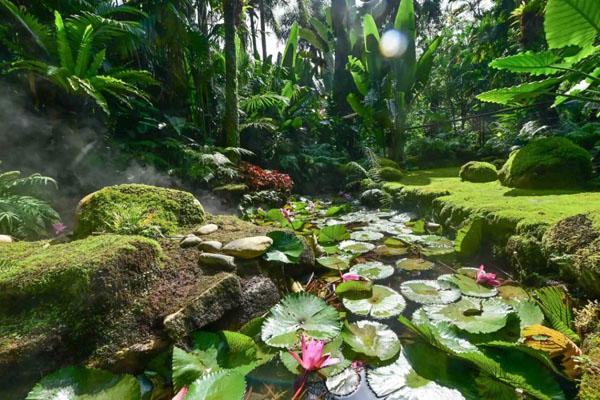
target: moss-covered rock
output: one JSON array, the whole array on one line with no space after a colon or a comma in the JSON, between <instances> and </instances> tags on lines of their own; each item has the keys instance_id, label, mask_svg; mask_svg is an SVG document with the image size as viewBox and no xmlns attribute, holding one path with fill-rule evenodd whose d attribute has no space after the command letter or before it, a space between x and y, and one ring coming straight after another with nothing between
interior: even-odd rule
<instances>
[{"instance_id":1,"label":"moss-covered rock","mask_svg":"<svg viewBox=\"0 0 600 400\"><path fill-rule=\"evenodd\" d=\"M552 137L537 140L512 153L508 160L499 173L499 179L505 186L528 189L564 189L581 187L592 177L592 168L591 155L584 149L563 137Z\"/></svg>"},{"instance_id":2,"label":"moss-covered rock","mask_svg":"<svg viewBox=\"0 0 600 400\"><path fill-rule=\"evenodd\" d=\"M200 203L191 193L167 188L136 184L126 184L106 187L83 198L77 206L74 234L80 238L96 232L128 234L150 234L157 229L166 234L176 233L181 227L188 227L202 223L205 219L204 209Z\"/></svg>"},{"instance_id":3,"label":"moss-covered rock","mask_svg":"<svg viewBox=\"0 0 600 400\"><path fill-rule=\"evenodd\" d=\"M390 194L379 189L371 189L362 193L360 197L360 202L364 205L368 207L377 208L386 208L391 206L392 202L392 197Z\"/></svg>"},{"instance_id":4,"label":"moss-covered rock","mask_svg":"<svg viewBox=\"0 0 600 400\"><path fill-rule=\"evenodd\" d=\"M596 333L587 337L584 342L582 348L586 359L586 364L583 369L583 374L580 382L579 397L580 400L600 400L600 333Z\"/></svg>"},{"instance_id":5,"label":"moss-covered rock","mask_svg":"<svg viewBox=\"0 0 600 400\"><path fill-rule=\"evenodd\" d=\"M360 181L360 191L364 191L372 189L379 189L381 188L381 184L376 182L369 178L366 178Z\"/></svg>"},{"instance_id":6,"label":"moss-covered rock","mask_svg":"<svg viewBox=\"0 0 600 400\"><path fill-rule=\"evenodd\" d=\"M402 171L396 168L390 167L382 167L376 170L376 172L380 179L384 181L390 182L399 181L402 179L403 175Z\"/></svg>"},{"instance_id":7,"label":"moss-covered rock","mask_svg":"<svg viewBox=\"0 0 600 400\"><path fill-rule=\"evenodd\" d=\"M492 164L487 162L475 161L470 161L462 166L460 170L459 175L462 181L477 182L491 182L497 180L497 172L496 167Z\"/></svg>"},{"instance_id":8,"label":"moss-covered rock","mask_svg":"<svg viewBox=\"0 0 600 400\"><path fill-rule=\"evenodd\" d=\"M542 250L542 244L537 238L527 235L513 235L508 240L506 246L506 255L512 267L519 275L523 279L527 279L527 277L533 273L542 273L547 271L547 262Z\"/></svg>"},{"instance_id":9,"label":"moss-covered rock","mask_svg":"<svg viewBox=\"0 0 600 400\"><path fill-rule=\"evenodd\" d=\"M480 251L483 235L483 230L484 220L481 218L473 218L472 220L468 221L457 231L454 248L457 254L461 257L465 258L474 256Z\"/></svg>"}]
</instances>

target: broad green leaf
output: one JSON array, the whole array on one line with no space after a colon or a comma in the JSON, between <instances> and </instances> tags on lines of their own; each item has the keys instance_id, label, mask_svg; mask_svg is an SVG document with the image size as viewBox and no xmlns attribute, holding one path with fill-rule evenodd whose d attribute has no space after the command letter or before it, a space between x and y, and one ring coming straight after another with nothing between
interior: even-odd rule
<instances>
[{"instance_id":1,"label":"broad green leaf","mask_svg":"<svg viewBox=\"0 0 600 400\"><path fill-rule=\"evenodd\" d=\"M578 46L582 48L593 44L595 39L600 31L600 2L587 0L548 0L544 18L544 27L547 41L550 48L555 49L561 48L572 45Z\"/></svg>"},{"instance_id":2,"label":"broad green leaf","mask_svg":"<svg viewBox=\"0 0 600 400\"><path fill-rule=\"evenodd\" d=\"M187 352L175 346L173 349L172 359L173 371L173 382L175 390L179 390L181 387L189 385L202 376L214 371L221 369L218 364L216 348L212 355L210 352L199 351Z\"/></svg>"},{"instance_id":3,"label":"broad green leaf","mask_svg":"<svg viewBox=\"0 0 600 400\"><path fill-rule=\"evenodd\" d=\"M340 317L337 311L318 297L304 293L287 295L280 303L273 307L269 316L263 325L261 336L263 341L272 347L291 347L298 343L301 334L320 340L329 340L338 335L341 329Z\"/></svg>"},{"instance_id":4,"label":"broad green leaf","mask_svg":"<svg viewBox=\"0 0 600 400\"><path fill-rule=\"evenodd\" d=\"M406 303L403 297L398 293L392 289L385 286L378 285L374 285L372 291L371 297L365 299L355 300L344 298L343 303L348 310L355 314L363 316L370 316L376 319L386 319L401 314L406 307Z\"/></svg>"},{"instance_id":5,"label":"broad green leaf","mask_svg":"<svg viewBox=\"0 0 600 400\"><path fill-rule=\"evenodd\" d=\"M415 78L417 65L416 60L416 26L414 6L414 0L401 0L398 9L394 22L394 28L400 32L407 41L407 48L404 54L400 57L395 58L393 61L398 86L397 90L401 92L409 93L415 82Z\"/></svg>"},{"instance_id":6,"label":"broad green leaf","mask_svg":"<svg viewBox=\"0 0 600 400\"><path fill-rule=\"evenodd\" d=\"M449 282L457 286L460 290L463 295L467 296L487 298L488 297L493 297L497 295L497 289L494 287L489 287L481 285L476 283L475 279L465 275L461 274L445 274L438 277L438 279L444 281Z\"/></svg>"},{"instance_id":7,"label":"broad green leaf","mask_svg":"<svg viewBox=\"0 0 600 400\"><path fill-rule=\"evenodd\" d=\"M338 297L345 299L351 299L355 300L368 298L372 296L373 290L373 283L370 281L347 281L339 284L336 288L335 292Z\"/></svg>"},{"instance_id":8,"label":"broad green leaf","mask_svg":"<svg viewBox=\"0 0 600 400\"><path fill-rule=\"evenodd\" d=\"M436 280L412 280L403 282L400 287L402 295L412 301L422 304L446 304L451 303L459 299L461 296L460 290L455 286L447 282Z\"/></svg>"},{"instance_id":9,"label":"broad green leaf","mask_svg":"<svg viewBox=\"0 0 600 400\"><path fill-rule=\"evenodd\" d=\"M304 251L304 246L302 242L295 234L282 231L274 231L267 234L267 236L273 239L273 243L265 255L265 259L268 261L276 261L284 263L296 263L299 261L300 257Z\"/></svg>"},{"instance_id":10,"label":"broad green leaf","mask_svg":"<svg viewBox=\"0 0 600 400\"><path fill-rule=\"evenodd\" d=\"M335 225L330 225L322 228L319 232L319 237L318 241L323 244L327 244L339 242L349 238L349 235L345 226L341 224L337 224Z\"/></svg>"},{"instance_id":11,"label":"broad green leaf","mask_svg":"<svg viewBox=\"0 0 600 400\"><path fill-rule=\"evenodd\" d=\"M578 95L588 90L591 85L599 82L600 72L600 67L596 67L589 75L589 76L575 84L568 90L566 92L567 95L572 96ZM561 104L569 99L569 97L565 96L558 95L555 100L554 106Z\"/></svg>"},{"instance_id":12,"label":"broad green leaf","mask_svg":"<svg viewBox=\"0 0 600 400\"><path fill-rule=\"evenodd\" d=\"M360 386L361 382L361 376L359 372L353 368L349 367L338 374L327 377L326 382L326 387L330 393L336 396L348 396L356 392Z\"/></svg>"},{"instance_id":13,"label":"broad green leaf","mask_svg":"<svg viewBox=\"0 0 600 400\"><path fill-rule=\"evenodd\" d=\"M346 324L342 332L342 336L345 343L349 345L352 350L368 357L384 361L392 358L397 355L400 350L401 345L396 334L385 325L374 321L361 320L353 323Z\"/></svg>"},{"instance_id":14,"label":"broad green leaf","mask_svg":"<svg viewBox=\"0 0 600 400\"><path fill-rule=\"evenodd\" d=\"M394 274L394 269L392 266L384 264L378 261L373 261L357 264L351 267L349 272L357 274L364 278L371 280L382 280L388 278Z\"/></svg>"},{"instance_id":15,"label":"broad green leaf","mask_svg":"<svg viewBox=\"0 0 600 400\"><path fill-rule=\"evenodd\" d=\"M350 239L357 241L376 241L381 240L384 236L383 234L378 232L372 231L355 231L350 234Z\"/></svg>"},{"instance_id":16,"label":"broad green leaf","mask_svg":"<svg viewBox=\"0 0 600 400\"><path fill-rule=\"evenodd\" d=\"M441 305L429 305L424 307L424 309L430 319L434 321L444 321L470 333L490 333L495 332L503 328L506 324L508 315L513 311L511 307L502 301L497 299L479 299L464 297L459 301L453 304Z\"/></svg>"},{"instance_id":17,"label":"broad green leaf","mask_svg":"<svg viewBox=\"0 0 600 400\"><path fill-rule=\"evenodd\" d=\"M363 35L365 47L366 61L366 66L369 77L370 84L378 83L378 79L380 79L382 58L379 53L380 35L375 20L371 14L365 14L363 21Z\"/></svg>"},{"instance_id":18,"label":"broad green leaf","mask_svg":"<svg viewBox=\"0 0 600 400\"><path fill-rule=\"evenodd\" d=\"M61 15L56 9L54 13L55 17L56 39L58 52L60 60L61 68L65 68L69 73L73 73L75 65L74 63L72 50L70 46L66 29Z\"/></svg>"},{"instance_id":19,"label":"broad green leaf","mask_svg":"<svg viewBox=\"0 0 600 400\"><path fill-rule=\"evenodd\" d=\"M349 210L349 206L346 204L342 204L344 205L333 206L329 207L325 212L325 216L327 217L331 217L345 212Z\"/></svg>"},{"instance_id":20,"label":"broad green leaf","mask_svg":"<svg viewBox=\"0 0 600 400\"><path fill-rule=\"evenodd\" d=\"M382 367L368 370L367 379L370 387L379 399L385 397L386 400L409 400L430 399L461 400L465 398L458 390L446 387L421 376L415 371L406 357L403 351L395 362L389 365Z\"/></svg>"},{"instance_id":21,"label":"broad green leaf","mask_svg":"<svg viewBox=\"0 0 600 400\"><path fill-rule=\"evenodd\" d=\"M138 382L132 375L116 375L106 371L81 367L70 366L59 370L45 377L33 387L26 399L29 400L111 400L115 399L130 400L141 400L141 390Z\"/></svg>"},{"instance_id":22,"label":"broad green leaf","mask_svg":"<svg viewBox=\"0 0 600 400\"><path fill-rule=\"evenodd\" d=\"M517 300L509 302L515 310L520 321L520 329L533 325L541 325L544 320L544 315L538 304L531 300L524 300L522 301Z\"/></svg>"},{"instance_id":23,"label":"broad green leaf","mask_svg":"<svg viewBox=\"0 0 600 400\"><path fill-rule=\"evenodd\" d=\"M225 399L232 400L241 400L244 398L246 386L244 375L236 370L230 371L218 371L202 377L198 379L190 385L186 399L203 400L221 400Z\"/></svg>"},{"instance_id":24,"label":"broad green leaf","mask_svg":"<svg viewBox=\"0 0 600 400\"><path fill-rule=\"evenodd\" d=\"M296 66L297 50L298 46L299 30L299 26L295 21L290 30L286 44L283 54L282 61L282 66L288 70L288 75L293 81L294 70Z\"/></svg>"},{"instance_id":25,"label":"broad green leaf","mask_svg":"<svg viewBox=\"0 0 600 400\"><path fill-rule=\"evenodd\" d=\"M338 247L341 251L357 255L366 253L375 249L375 245L365 242L360 242L352 240L346 240L339 243Z\"/></svg>"},{"instance_id":26,"label":"broad green leaf","mask_svg":"<svg viewBox=\"0 0 600 400\"><path fill-rule=\"evenodd\" d=\"M430 75L434 60L434 57L443 39L439 36L432 41L423 53L419 59L417 63L415 81L415 89L418 89L426 85L429 80Z\"/></svg>"},{"instance_id":27,"label":"broad green leaf","mask_svg":"<svg viewBox=\"0 0 600 400\"><path fill-rule=\"evenodd\" d=\"M552 87L560 83L560 79L554 78L550 78L544 80L531 82L511 87L496 89L479 94L476 98L481 101L507 105L510 104L516 104L536 97L540 95L552 92Z\"/></svg>"},{"instance_id":28,"label":"broad green leaf","mask_svg":"<svg viewBox=\"0 0 600 400\"><path fill-rule=\"evenodd\" d=\"M338 270L343 271L349 268L349 260L345 257L338 255L320 257L316 260L318 264L326 268L334 270Z\"/></svg>"},{"instance_id":29,"label":"broad green leaf","mask_svg":"<svg viewBox=\"0 0 600 400\"><path fill-rule=\"evenodd\" d=\"M424 259L418 258L405 258L397 261L396 263L396 267L404 271L425 271L430 270L434 267L434 263L430 261Z\"/></svg>"},{"instance_id":30,"label":"broad green leaf","mask_svg":"<svg viewBox=\"0 0 600 400\"><path fill-rule=\"evenodd\" d=\"M527 52L518 54L502 58L497 58L490 63L491 67L502 70L507 70L518 73L528 73L535 76L542 75L554 75L563 71L555 67L562 58L551 51L545 51L537 53L529 51ZM562 68L569 65L561 65Z\"/></svg>"}]
</instances>

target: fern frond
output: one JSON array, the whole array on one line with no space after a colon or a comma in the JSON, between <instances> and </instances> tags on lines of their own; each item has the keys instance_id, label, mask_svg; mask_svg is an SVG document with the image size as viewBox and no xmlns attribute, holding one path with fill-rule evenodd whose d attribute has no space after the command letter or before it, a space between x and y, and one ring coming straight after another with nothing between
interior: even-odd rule
<instances>
[{"instance_id":1,"label":"fern frond","mask_svg":"<svg viewBox=\"0 0 600 400\"><path fill-rule=\"evenodd\" d=\"M253 129L264 130L272 132L277 130L277 126L273 119L266 117L250 120L240 124L240 131L244 131L244 130L252 128Z\"/></svg>"},{"instance_id":2,"label":"fern frond","mask_svg":"<svg viewBox=\"0 0 600 400\"><path fill-rule=\"evenodd\" d=\"M564 334L575 343L579 343L581 339L572 328L573 325L572 303L567 293L560 286L551 286L538 289L535 292L536 301L542 310L547 320L550 324L552 328Z\"/></svg>"},{"instance_id":3,"label":"fern frond","mask_svg":"<svg viewBox=\"0 0 600 400\"><path fill-rule=\"evenodd\" d=\"M287 97L279 95L275 93L264 93L251 96L252 97L245 98L240 101L240 108L249 113L260 111L270 108L274 108L281 109L289 105L289 100Z\"/></svg>"},{"instance_id":4,"label":"fern frond","mask_svg":"<svg viewBox=\"0 0 600 400\"><path fill-rule=\"evenodd\" d=\"M66 69L72 73L74 70L74 64L72 51L69 43L64 22L61 15L58 11L55 11L55 20L56 34L57 48L60 60L61 66Z\"/></svg>"},{"instance_id":5,"label":"fern frond","mask_svg":"<svg viewBox=\"0 0 600 400\"><path fill-rule=\"evenodd\" d=\"M82 77L84 73L88 66L90 58L92 45L93 41L93 29L91 25L88 25L83 33L76 60L75 66L74 75Z\"/></svg>"},{"instance_id":6,"label":"fern frond","mask_svg":"<svg viewBox=\"0 0 600 400\"><path fill-rule=\"evenodd\" d=\"M47 53L49 52L49 45L51 37L51 31L47 26L43 24L34 16L22 10L10 1L8 0L0 0L0 4L29 32L37 44Z\"/></svg>"},{"instance_id":7,"label":"fern frond","mask_svg":"<svg viewBox=\"0 0 600 400\"><path fill-rule=\"evenodd\" d=\"M96 53L86 72L84 77L88 78L94 76L98 75L99 70L106 58L106 49L103 49Z\"/></svg>"},{"instance_id":8,"label":"fern frond","mask_svg":"<svg viewBox=\"0 0 600 400\"><path fill-rule=\"evenodd\" d=\"M253 156L254 154L253 152L247 149L240 147L227 147L222 150L226 154L234 154L239 157L244 156Z\"/></svg>"}]
</instances>

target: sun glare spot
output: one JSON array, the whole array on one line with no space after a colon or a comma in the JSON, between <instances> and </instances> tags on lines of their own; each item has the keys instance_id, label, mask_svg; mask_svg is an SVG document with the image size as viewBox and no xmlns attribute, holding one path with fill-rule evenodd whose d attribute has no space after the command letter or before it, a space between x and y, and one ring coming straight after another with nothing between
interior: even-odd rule
<instances>
[{"instance_id":1,"label":"sun glare spot","mask_svg":"<svg viewBox=\"0 0 600 400\"><path fill-rule=\"evenodd\" d=\"M408 41L404 35L398 31L393 29L390 29L383 34L380 41L380 50L383 56L390 58L399 57L403 55L407 49L408 45Z\"/></svg>"}]
</instances>

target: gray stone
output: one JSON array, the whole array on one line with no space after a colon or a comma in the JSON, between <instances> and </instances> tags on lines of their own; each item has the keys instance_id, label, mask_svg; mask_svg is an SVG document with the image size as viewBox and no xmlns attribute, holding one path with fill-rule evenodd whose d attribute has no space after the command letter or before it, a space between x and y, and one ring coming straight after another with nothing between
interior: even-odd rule
<instances>
[{"instance_id":1,"label":"gray stone","mask_svg":"<svg viewBox=\"0 0 600 400\"><path fill-rule=\"evenodd\" d=\"M228 271L236 271L236 265L234 257L222 254L207 253L203 253L199 255L199 259L198 261L200 266L208 267L213 268L220 269Z\"/></svg>"},{"instance_id":2,"label":"gray stone","mask_svg":"<svg viewBox=\"0 0 600 400\"><path fill-rule=\"evenodd\" d=\"M215 224L208 224L199 228L196 232L197 234L202 235L207 235L213 233L219 229L219 227Z\"/></svg>"},{"instance_id":3,"label":"gray stone","mask_svg":"<svg viewBox=\"0 0 600 400\"><path fill-rule=\"evenodd\" d=\"M188 334L220 319L228 311L240 306L242 296L240 282L238 278L234 275L229 273L222 273L209 277L203 277L198 283L195 293L188 298L186 304L181 308L173 313L166 316L163 321L166 332L173 341L178 342L185 338Z\"/></svg>"},{"instance_id":4,"label":"gray stone","mask_svg":"<svg viewBox=\"0 0 600 400\"><path fill-rule=\"evenodd\" d=\"M218 253L222 249L223 245L221 242L217 241L204 241L197 247L201 250L208 253Z\"/></svg>"},{"instance_id":5,"label":"gray stone","mask_svg":"<svg viewBox=\"0 0 600 400\"><path fill-rule=\"evenodd\" d=\"M0 243L9 243L13 242L13 240L11 236L5 235L0 235Z\"/></svg>"},{"instance_id":6,"label":"gray stone","mask_svg":"<svg viewBox=\"0 0 600 400\"><path fill-rule=\"evenodd\" d=\"M183 248L188 248L195 247L202 243L202 239L193 234L191 234L182 239L179 246Z\"/></svg>"},{"instance_id":7,"label":"gray stone","mask_svg":"<svg viewBox=\"0 0 600 400\"><path fill-rule=\"evenodd\" d=\"M223 253L244 259L250 259L258 257L265 253L273 243L272 239L266 236L256 236L254 237L249 237L235 240L225 245L222 249Z\"/></svg>"},{"instance_id":8,"label":"gray stone","mask_svg":"<svg viewBox=\"0 0 600 400\"><path fill-rule=\"evenodd\" d=\"M373 189L365 191L361 194L360 199L360 203L368 207L377 208L384 208L390 206L392 202L392 198L390 194L379 189Z\"/></svg>"}]
</instances>

